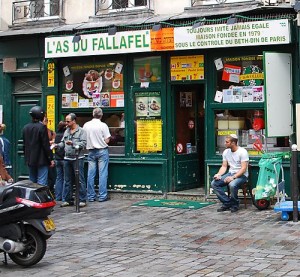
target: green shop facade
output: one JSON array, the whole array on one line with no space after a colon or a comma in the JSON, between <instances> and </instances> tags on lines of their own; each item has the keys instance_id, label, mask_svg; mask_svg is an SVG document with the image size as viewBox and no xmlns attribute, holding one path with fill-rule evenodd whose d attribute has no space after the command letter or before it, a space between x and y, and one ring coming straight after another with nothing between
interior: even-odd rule
<instances>
[{"instance_id":1,"label":"green shop facade","mask_svg":"<svg viewBox=\"0 0 300 277\"><path fill-rule=\"evenodd\" d=\"M190 26L165 26L156 32L150 29L118 32L114 35L98 32L82 32L79 39L73 42L74 34L24 37L18 36L2 37L0 44L3 56L1 85L3 93L1 97L5 123L9 122L7 134L11 139L15 179L27 178L27 170L24 164L21 133L22 128L30 119L27 113L33 105L39 104L45 107L49 123L48 128L55 130L57 123L71 112L75 113L80 126L92 118L92 108L101 107L104 112L103 121L108 124L112 137L109 146L110 157L108 187L112 191L165 193L205 187L207 197L211 194L210 185L211 178L220 167L225 135L235 132L239 137L239 143L249 151L252 168L252 178L255 185L258 172L258 164L262 151L289 151L289 140L295 132L294 116L295 101L298 97L298 51L297 30L292 15L268 19L251 17L233 25L228 25L223 21L207 21L205 25L194 28ZM289 180L289 161L284 161L285 179Z\"/></svg>"}]
</instances>

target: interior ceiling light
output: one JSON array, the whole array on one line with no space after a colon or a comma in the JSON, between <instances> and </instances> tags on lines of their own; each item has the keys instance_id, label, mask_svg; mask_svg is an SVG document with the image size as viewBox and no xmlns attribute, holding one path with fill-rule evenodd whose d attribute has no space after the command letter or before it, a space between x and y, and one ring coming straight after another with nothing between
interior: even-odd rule
<instances>
[{"instance_id":1,"label":"interior ceiling light","mask_svg":"<svg viewBox=\"0 0 300 277\"><path fill-rule=\"evenodd\" d=\"M237 23L237 18L233 15L229 18L228 19L226 24L228 25L232 25Z\"/></svg>"},{"instance_id":2,"label":"interior ceiling light","mask_svg":"<svg viewBox=\"0 0 300 277\"><path fill-rule=\"evenodd\" d=\"M152 31L158 31L162 29L161 23L160 25L159 23L154 25L153 24Z\"/></svg>"},{"instance_id":3,"label":"interior ceiling light","mask_svg":"<svg viewBox=\"0 0 300 277\"><path fill-rule=\"evenodd\" d=\"M202 20L195 23L194 23L192 27L193 29L198 28L204 25L205 25L205 18L203 19Z\"/></svg>"},{"instance_id":4,"label":"interior ceiling light","mask_svg":"<svg viewBox=\"0 0 300 277\"><path fill-rule=\"evenodd\" d=\"M73 43L78 43L81 39L81 35L79 34L75 34L72 40Z\"/></svg>"},{"instance_id":5,"label":"interior ceiling light","mask_svg":"<svg viewBox=\"0 0 300 277\"><path fill-rule=\"evenodd\" d=\"M117 27L116 26L112 26L108 28L108 35L115 35L117 32Z\"/></svg>"}]
</instances>

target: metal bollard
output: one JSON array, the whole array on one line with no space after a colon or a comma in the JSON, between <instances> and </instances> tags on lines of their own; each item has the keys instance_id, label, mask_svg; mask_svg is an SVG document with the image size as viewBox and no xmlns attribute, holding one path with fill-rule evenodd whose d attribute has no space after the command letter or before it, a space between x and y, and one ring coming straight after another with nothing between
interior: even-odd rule
<instances>
[{"instance_id":1,"label":"metal bollard","mask_svg":"<svg viewBox=\"0 0 300 277\"><path fill-rule=\"evenodd\" d=\"M298 199L299 195L298 184L298 173L297 150L297 146L298 145L294 144L292 146L292 157L291 161L292 177L292 183L291 181L292 190L293 210L293 222L298 222L298 213L299 215L298 208Z\"/></svg>"},{"instance_id":2,"label":"metal bollard","mask_svg":"<svg viewBox=\"0 0 300 277\"><path fill-rule=\"evenodd\" d=\"M80 212L79 199L79 192L80 188L79 183L79 159L78 161L79 153L79 147L77 146L75 146L76 154L75 171L75 181L76 187L75 194L76 208L76 212L78 213Z\"/></svg>"}]
</instances>

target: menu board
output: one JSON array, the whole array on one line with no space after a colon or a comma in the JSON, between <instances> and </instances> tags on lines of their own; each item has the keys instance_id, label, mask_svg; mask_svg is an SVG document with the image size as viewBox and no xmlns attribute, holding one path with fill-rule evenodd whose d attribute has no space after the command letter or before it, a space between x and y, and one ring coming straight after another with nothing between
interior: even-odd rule
<instances>
[{"instance_id":1,"label":"menu board","mask_svg":"<svg viewBox=\"0 0 300 277\"><path fill-rule=\"evenodd\" d=\"M136 151L142 153L157 153L162 151L162 122L161 115L161 92L135 92L135 109L136 131Z\"/></svg>"},{"instance_id":2,"label":"menu board","mask_svg":"<svg viewBox=\"0 0 300 277\"><path fill-rule=\"evenodd\" d=\"M141 153L153 153L161 152L162 150L162 120L160 119L149 119L151 120L143 119L139 119L141 120L137 120L137 150Z\"/></svg>"},{"instance_id":3,"label":"menu board","mask_svg":"<svg viewBox=\"0 0 300 277\"><path fill-rule=\"evenodd\" d=\"M171 81L188 80L200 80L204 79L204 55L196 55L194 56L175 56L171 57L171 62L170 66L171 74Z\"/></svg>"}]
</instances>

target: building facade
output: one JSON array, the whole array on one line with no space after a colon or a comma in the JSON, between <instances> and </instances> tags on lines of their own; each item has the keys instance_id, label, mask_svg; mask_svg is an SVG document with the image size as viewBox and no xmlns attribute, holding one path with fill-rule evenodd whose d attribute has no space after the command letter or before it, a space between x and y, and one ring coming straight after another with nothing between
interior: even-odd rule
<instances>
[{"instance_id":1,"label":"building facade","mask_svg":"<svg viewBox=\"0 0 300 277\"><path fill-rule=\"evenodd\" d=\"M263 151L274 152L289 151L290 141L296 142L296 114L298 99L298 15L293 4L250 1L238 2L191 1L113 0L92 1L84 5L76 1L40 0L36 1L11 1L11 19L3 8L1 25L0 44L1 65L0 70L0 100L3 107L3 122L12 122L6 133L11 140L15 179L27 178L28 174L24 163L21 133L22 128L29 120L28 112L33 105L39 104L46 108L50 128L55 129L56 124L70 112L76 113L80 126L90 119L93 107L101 106L104 111L104 120L109 126L112 136L110 144L109 189L117 191L127 191L164 193L189 189L204 186L209 197L211 178L220 166L225 136L235 132L239 137L240 144L248 150L252 164L254 183L257 178L259 160ZM284 165L286 175L289 176L289 160Z\"/></svg>"}]
</instances>

